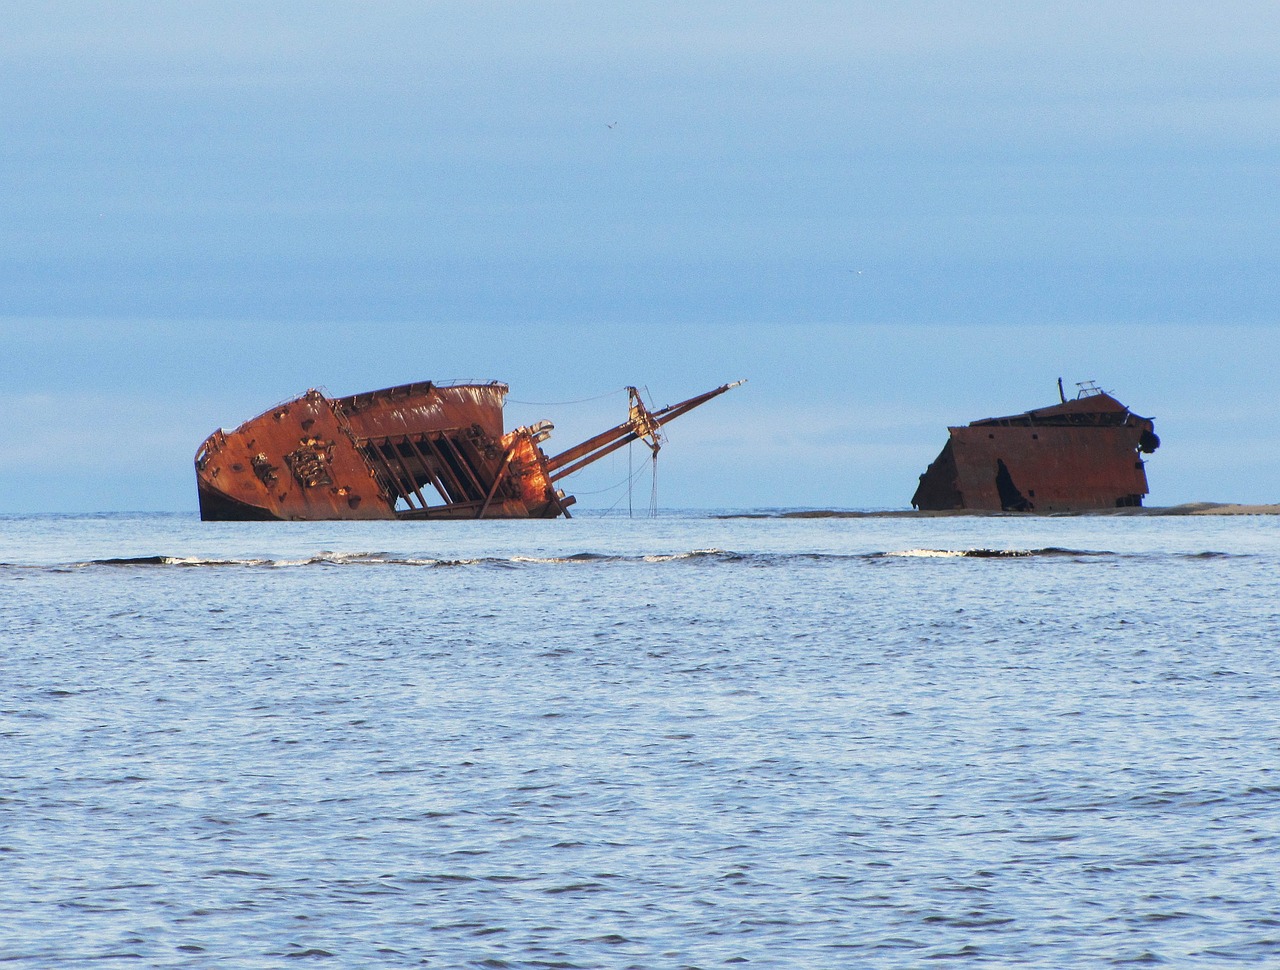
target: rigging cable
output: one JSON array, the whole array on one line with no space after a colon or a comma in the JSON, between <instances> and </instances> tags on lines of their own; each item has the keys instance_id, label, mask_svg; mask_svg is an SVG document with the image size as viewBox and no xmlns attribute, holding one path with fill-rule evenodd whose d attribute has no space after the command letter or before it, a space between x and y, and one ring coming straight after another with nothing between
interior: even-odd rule
<instances>
[{"instance_id":1,"label":"rigging cable","mask_svg":"<svg viewBox=\"0 0 1280 970\"><path fill-rule=\"evenodd\" d=\"M603 488L591 490L582 490L574 489L575 495L596 495L612 491L621 487L629 485L634 478L638 477L641 472L637 472L608 486Z\"/></svg>"},{"instance_id":2,"label":"rigging cable","mask_svg":"<svg viewBox=\"0 0 1280 970\"><path fill-rule=\"evenodd\" d=\"M627 387L621 387L596 396L574 400L554 402L520 400L512 398L506 398L509 403L524 405L552 407L564 406L591 402L605 399L626 391Z\"/></svg>"},{"instance_id":3,"label":"rigging cable","mask_svg":"<svg viewBox=\"0 0 1280 970\"><path fill-rule=\"evenodd\" d=\"M656 518L658 514L658 495L657 482L658 454L655 450L652 454L651 469L651 487L649 517Z\"/></svg>"},{"instance_id":4,"label":"rigging cable","mask_svg":"<svg viewBox=\"0 0 1280 970\"><path fill-rule=\"evenodd\" d=\"M615 510L622 501L623 497L627 497L629 500L631 488L630 487L636 476L637 478L643 471L637 473L625 483L628 487L626 496L620 495L611 506L604 510L602 514L607 515ZM587 492L577 493L580 494L596 494L598 493ZM624 484L623 482L618 484ZM606 492L607 490L601 490ZM616 485L612 487L616 487Z\"/></svg>"}]
</instances>

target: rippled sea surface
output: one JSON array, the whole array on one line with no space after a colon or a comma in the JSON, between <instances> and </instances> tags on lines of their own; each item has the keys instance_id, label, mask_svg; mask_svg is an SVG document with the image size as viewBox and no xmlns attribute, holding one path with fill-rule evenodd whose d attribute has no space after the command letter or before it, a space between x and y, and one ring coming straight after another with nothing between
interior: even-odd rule
<instances>
[{"instance_id":1,"label":"rippled sea surface","mask_svg":"<svg viewBox=\"0 0 1280 970\"><path fill-rule=\"evenodd\" d=\"M482 523L203 524L186 515L0 517L0 958L7 966L482 967L907 967L1280 966L1280 520L1268 517L829 519L748 519L677 513L658 518Z\"/></svg>"}]
</instances>

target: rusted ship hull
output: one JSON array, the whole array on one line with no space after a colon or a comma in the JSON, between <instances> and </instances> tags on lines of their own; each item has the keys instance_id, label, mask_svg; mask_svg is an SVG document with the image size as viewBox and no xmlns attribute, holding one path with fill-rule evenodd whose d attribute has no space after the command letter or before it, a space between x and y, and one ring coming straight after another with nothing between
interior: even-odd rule
<instances>
[{"instance_id":1,"label":"rusted ship hull","mask_svg":"<svg viewBox=\"0 0 1280 970\"><path fill-rule=\"evenodd\" d=\"M1071 401L1061 394L1060 404L1015 415L979 420L966 426L949 428L949 440L922 476L911 502L919 510L956 510L1062 512L1140 506L1149 489L1141 453L1152 453L1159 445L1152 419L1135 415L1113 397L1089 384Z\"/></svg>"},{"instance_id":2,"label":"rusted ship hull","mask_svg":"<svg viewBox=\"0 0 1280 970\"><path fill-rule=\"evenodd\" d=\"M422 382L333 399L313 389L256 417L230 432L218 430L201 445L195 461L201 519L219 521L510 518L551 518L567 514L574 501L555 482L629 442L641 439L657 453L661 425L737 385L729 384L656 412L647 411L633 387L629 420L553 458L540 448L553 429L549 421L504 432L503 407L508 389L503 383L440 385Z\"/></svg>"}]
</instances>

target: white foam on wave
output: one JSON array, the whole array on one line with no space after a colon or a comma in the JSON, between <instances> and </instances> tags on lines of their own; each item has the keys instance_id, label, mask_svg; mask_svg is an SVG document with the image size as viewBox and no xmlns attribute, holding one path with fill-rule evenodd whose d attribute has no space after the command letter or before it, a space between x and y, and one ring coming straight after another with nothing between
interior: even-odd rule
<instances>
[{"instance_id":1,"label":"white foam on wave","mask_svg":"<svg viewBox=\"0 0 1280 970\"><path fill-rule=\"evenodd\" d=\"M250 559L212 559L197 557L162 557L162 564L186 567L213 566L263 566L275 564L273 560L256 558Z\"/></svg>"},{"instance_id":2,"label":"white foam on wave","mask_svg":"<svg viewBox=\"0 0 1280 970\"><path fill-rule=\"evenodd\" d=\"M912 549L882 554L888 557L921 558L1021 558L1039 554L1035 552L1026 550L1006 549L972 548L963 550ZM1038 552L1047 554L1050 550L1042 550Z\"/></svg>"}]
</instances>

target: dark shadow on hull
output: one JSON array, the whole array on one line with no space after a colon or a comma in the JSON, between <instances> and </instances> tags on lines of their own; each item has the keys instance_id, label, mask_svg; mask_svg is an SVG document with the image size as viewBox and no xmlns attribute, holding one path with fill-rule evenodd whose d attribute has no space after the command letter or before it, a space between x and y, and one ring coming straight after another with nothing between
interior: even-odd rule
<instances>
[{"instance_id":1,"label":"dark shadow on hull","mask_svg":"<svg viewBox=\"0 0 1280 970\"><path fill-rule=\"evenodd\" d=\"M237 501L229 497L200 486L198 492L200 514L202 521L281 521L275 516L261 508Z\"/></svg>"},{"instance_id":2,"label":"dark shadow on hull","mask_svg":"<svg viewBox=\"0 0 1280 970\"><path fill-rule=\"evenodd\" d=\"M1025 512L1034 510L1034 506L1022 493L1016 486L1006 465L1002 459L998 459L998 465L996 479L996 486L1000 499L1002 510L1008 512Z\"/></svg>"}]
</instances>

